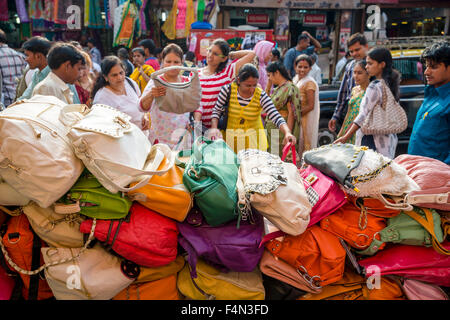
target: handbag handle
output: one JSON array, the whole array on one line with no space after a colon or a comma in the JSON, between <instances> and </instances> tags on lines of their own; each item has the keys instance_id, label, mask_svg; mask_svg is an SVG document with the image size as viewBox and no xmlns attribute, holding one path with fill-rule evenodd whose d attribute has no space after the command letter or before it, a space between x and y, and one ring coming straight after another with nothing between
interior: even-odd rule
<instances>
[{"instance_id":1,"label":"handbag handle","mask_svg":"<svg viewBox=\"0 0 450 320\"><path fill-rule=\"evenodd\" d=\"M70 257L72 258L67 258L56 261L55 262L47 263L35 270L27 270L23 269L19 266L13 262L3 244L3 239L0 239L0 246L3 253L5 259L12 268L18 272L30 276L35 275L39 273L46 268L65 263L72 261L80 257L82 253L86 250L94 238L94 234L96 226L97 219L93 219L93 221L88 240L86 242L77 255Z\"/></svg>"},{"instance_id":2,"label":"handbag handle","mask_svg":"<svg viewBox=\"0 0 450 320\"><path fill-rule=\"evenodd\" d=\"M79 104L69 104L62 108L60 112L59 118L60 122L69 127L73 126L75 123L81 120L89 113L90 109L87 105Z\"/></svg>"},{"instance_id":3,"label":"handbag handle","mask_svg":"<svg viewBox=\"0 0 450 320\"><path fill-rule=\"evenodd\" d=\"M164 68L163 68L152 73L150 76L153 80L155 80L157 76L165 73L172 70L181 70L194 72L194 74L198 76L198 68L192 68L181 66L172 66ZM169 83L163 80L158 79L163 85L171 87L175 85L175 86L177 85L173 83Z\"/></svg>"},{"instance_id":4,"label":"handbag handle","mask_svg":"<svg viewBox=\"0 0 450 320\"><path fill-rule=\"evenodd\" d=\"M281 160L284 161L286 158L290 149L292 152L292 160L294 165L298 164L297 163L295 145L292 143L288 143L283 147Z\"/></svg>"}]
</instances>

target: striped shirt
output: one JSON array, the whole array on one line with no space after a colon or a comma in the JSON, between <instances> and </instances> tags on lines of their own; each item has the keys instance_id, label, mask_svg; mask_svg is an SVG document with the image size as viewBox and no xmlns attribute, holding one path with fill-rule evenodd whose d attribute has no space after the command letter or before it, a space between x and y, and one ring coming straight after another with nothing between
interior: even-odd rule
<instances>
[{"instance_id":1,"label":"striped shirt","mask_svg":"<svg viewBox=\"0 0 450 320\"><path fill-rule=\"evenodd\" d=\"M3 82L2 93L4 99L4 103L5 107L13 103L15 98L16 94L17 81L22 77L22 73L27 64L22 54L13 49L9 48L6 44L0 44L0 71L2 75Z\"/></svg>"},{"instance_id":2,"label":"striped shirt","mask_svg":"<svg viewBox=\"0 0 450 320\"><path fill-rule=\"evenodd\" d=\"M264 113L267 113L268 118L279 128L282 124L287 123L277 110L271 99L263 89L260 97L260 104L262 108ZM227 102L227 97L230 93L231 89L231 83L222 88L220 92L212 114L212 118L220 118L221 114L225 111L225 106ZM239 104L244 107L248 105L251 101L253 97L248 98L244 98L240 96L238 91L237 96Z\"/></svg>"},{"instance_id":3,"label":"striped shirt","mask_svg":"<svg viewBox=\"0 0 450 320\"><path fill-rule=\"evenodd\" d=\"M200 83L202 90L202 96L200 104L200 108L195 112L200 112L202 115L202 123L205 127L210 128L211 126L211 121L214 107L216 103L218 95L223 87L229 84L234 80L235 70L235 63L229 63L220 73L216 73L212 75L203 75L201 69L199 72L199 77Z\"/></svg>"}]
</instances>

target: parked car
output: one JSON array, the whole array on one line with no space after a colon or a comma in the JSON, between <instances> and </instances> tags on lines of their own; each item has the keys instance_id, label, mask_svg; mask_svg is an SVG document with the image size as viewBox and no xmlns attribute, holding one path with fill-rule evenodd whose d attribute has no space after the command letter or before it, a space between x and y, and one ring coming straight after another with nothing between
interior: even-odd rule
<instances>
[{"instance_id":1,"label":"parked car","mask_svg":"<svg viewBox=\"0 0 450 320\"><path fill-rule=\"evenodd\" d=\"M397 148L397 154L407 153L409 140L417 113L424 99L424 90L423 73L424 69L420 61L420 55L424 49L414 49L412 50L391 50L393 58L394 68L398 70L402 75L402 80L400 86L400 105L404 108L408 118L408 128L403 132L398 135L399 141ZM331 132L328 128L328 123L334 112L337 102L337 98L340 85L340 81L333 84L320 86L319 95L321 116L320 114L318 145L323 145L332 143L336 138L342 124L338 123L336 132Z\"/></svg>"}]
</instances>

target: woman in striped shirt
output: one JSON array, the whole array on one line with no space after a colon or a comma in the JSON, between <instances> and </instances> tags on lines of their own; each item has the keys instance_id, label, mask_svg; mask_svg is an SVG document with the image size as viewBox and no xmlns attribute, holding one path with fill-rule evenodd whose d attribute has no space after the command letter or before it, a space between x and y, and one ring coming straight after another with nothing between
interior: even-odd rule
<instances>
[{"instance_id":1,"label":"woman in striped shirt","mask_svg":"<svg viewBox=\"0 0 450 320\"><path fill-rule=\"evenodd\" d=\"M250 50L243 50L231 52L229 44L224 40L220 39L216 39L207 51L207 66L199 70L199 77L202 90L202 97L199 109L194 112L194 121L199 122L201 121L203 126L209 129L211 126L212 111L215 105L217 98L222 87L230 83L234 80L236 71L240 69L244 64L252 61L255 57L254 51ZM229 59L233 60L237 59L239 60L229 63Z\"/></svg>"},{"instance_id":2,"label":"woman in striped shirt","mask_svg":"<svg viewBox=\"0 0 450 320\"><path fill-rule=\"evenodd\" d=\"M240 70L235 82L225 86L221 90L214 108L212 115L212 126L208 133L210 137L222 138L222 134L218 128L219 119L226 107L228 112L225 142L237 153L243 149L252 148L267 151L268 143L262 122L261 116L261 112L267 113L268 118L284 133L283 146L289 142L296 144L296 139L292 134L286 122L277 110L269 96L258 85L259 73L255 66L251 64L245 64Z\"/></svg>"}]
</instances>

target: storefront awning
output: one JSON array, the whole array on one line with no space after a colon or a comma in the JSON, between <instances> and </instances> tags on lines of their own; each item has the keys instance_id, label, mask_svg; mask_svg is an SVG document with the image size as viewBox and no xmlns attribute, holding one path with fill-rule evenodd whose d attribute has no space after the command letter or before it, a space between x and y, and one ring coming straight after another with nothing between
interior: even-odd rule
<instances>
[{"instance_id":1,"label":"storefront awning","mask_svg":"<svg viewBox=\"0 0 450 320\"><path fill-rule=\"evenodd\" d=\"M290 0L219 0L219 6L242 7L272 8L306 9L362 9L361 0L300 0L296 1Z\"/></svg>"}]
</instances>

